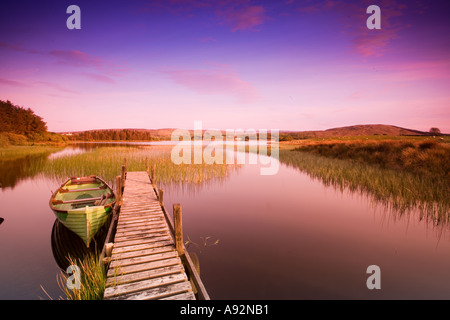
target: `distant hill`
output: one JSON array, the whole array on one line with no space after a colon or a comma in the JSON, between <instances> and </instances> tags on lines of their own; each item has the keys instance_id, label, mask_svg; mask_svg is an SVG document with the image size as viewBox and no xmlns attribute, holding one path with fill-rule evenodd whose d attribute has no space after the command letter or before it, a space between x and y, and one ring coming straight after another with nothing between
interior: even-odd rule
<instances>
[{"instance_id":1,"label":"distant hill","mask_svg":"<svg viewBox=\"0 0 450 320\"><path fill-rule=\"evenodd\" d=\"M333 128L325 130L317 131L286 131L280 132L280 137L285 137L289 135L294 139L317 138L344 137L347 136L357 136L378 135L401 136L406 136L429 135L429 133L417 130L404 128L391 125L373 124L367 125L356 125L343 127Z\"/></svg>"},{"instance_id":2,"label":"distant hill","mask_svg":"<svg viewBox=\"0 0 450 320\"><path fill-rule=\"evenodd\" d=\"M352 136L385 135L394 136L421 136L430 135L429 133L417 130L404 128L392 125L372 124L367 125L357 125L314 131L280 131L280 140L304 139L311 138L326 138ZM123 140L170 140L172 132L176 129L170 128L164 128L162 129L108 129L92 130L73 132L61 132L61 134L68 135L73 140ZM188 131L193 135L193 129ZM225 131L222 131L225 137Z\"/></svg>"}]
</instances>

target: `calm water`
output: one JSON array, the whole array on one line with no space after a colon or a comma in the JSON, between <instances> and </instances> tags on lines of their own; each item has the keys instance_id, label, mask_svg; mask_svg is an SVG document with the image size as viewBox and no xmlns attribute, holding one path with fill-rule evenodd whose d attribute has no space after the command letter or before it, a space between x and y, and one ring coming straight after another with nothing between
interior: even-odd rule
<instances>
[{"instance_id":1,"label":"calm water","mask_svg":"<svg viewBox=\"0 0 450 320\"><path fill-rule=\"evenodd\" d=\"M450 240L446 232L440 232L422 222L414 214L400 218L373 204L365 196L338 191L310 178L296 169L280 164L278 175L261 176L259 165L246 164L224 179L199 185L163 185L166 208L171 212L173 203L181 203L185 240L190 240L188 251L197 254L200 261L201 277L212 299L432 299L450 299ZM55 218L48 206L49 194L58 187L58 182L37 175L29 178L18 177L11 186L4 186L0 193L1 215L4 221L0 226L0 299L48 299L40 285L55 299L62 295L56 281L59 269L52 252L52 229ZM378 265L381 270L381 290L369 290L365 284L369 275L365 272L369 265ZM64 151L78 153L78 149ZM11 177L1 172L0 177Z\"/></svg>"}]
</instances>

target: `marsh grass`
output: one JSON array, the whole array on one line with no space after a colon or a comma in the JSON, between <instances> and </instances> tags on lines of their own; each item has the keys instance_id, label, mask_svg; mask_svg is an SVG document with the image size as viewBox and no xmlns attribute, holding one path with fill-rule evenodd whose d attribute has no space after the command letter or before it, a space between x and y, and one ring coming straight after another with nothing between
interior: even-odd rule
<instances>
[{"instance_id":1,"label":"marsh grass","mask_svg":"<svg viewBox=\"0 0 450 320\"><path fill-rule=\"evenodd\" d=\"M401 216L407 212L419 209L420 215L419 219L424 219L435 225L448 224L449 220L450 201L449 192L449 182L446 177L433 174L424 174L377 165L360 161L352 161L319 155L314 152L309 152L298 149L293 151L285 150L280 150L280 161L305 172L314 179L318 179L327 185L342 191L346 189L366 195Z\"/></svg>"},{"instance_id":2,"label":"marsh grass","mask_svg":"<svg viewBox=\"0 0 450 320\"><path fill-rule=\"evenodd\" d=\"M113 186L116 176L121 174L121 168L126 158L127 168L128 171L145 171L147 166L146 159L148 158L150 169L154 164L156 168L156 184L167 184L173 182L185 182L197 184L213 179L226 177L235 166L223 164L215 164L209 165L204 162L201 164L174 164L171 158L171 148L167 146L161 146L152 147L101 147L85 153L63 156L48 162L42 171L44 175L61 181L71 176L85 176L94 174L102 177Z\"/></svg>"},{"instance_id":3,"label":"marsh grass","mask_svg":"<svg viewBox=\"0 0 450 320\"><path fill-rule=\"evenodd\" d=\"M80 289L69 289L67 286L69 275L61 271L57 279L60 288L66 296L68 300L102 300L106 283L106 272L103 264L98 255L89 254L82 259L84 260L74 259L70 257L68 259L71 265L76 265L80 268L81 274Z\"/></svg>"},{"instance_id":4,"label":"marsh grass","mask_svg":"<svg viewBox=\"0 0 450 320\"><path fill-rule=\"evenodd\" d=\"M9 146L0 148L0 157L1 161L10 161L26 157L38 156L43 155L49 155L50 153L58 151L63 149L61 147L49 146Z\"/></svg>"},{"instance_id":5,"label":"marsh grass","mask_svg":"<svg viewBox=\"0 0 450 320\"><path fill-rule=\"evenodd\" d=\"M450 144L444 143L431 138L416 141L412 140L370 141L349 141L343 142L331 141L324 143L316 143L297 147L293 150L312 153L331 158L349 160L353 162L366 163L376 165L380 167L406 171L423 175L433 175L445 178L450 179Z\"/></svg>"}]
</instances>

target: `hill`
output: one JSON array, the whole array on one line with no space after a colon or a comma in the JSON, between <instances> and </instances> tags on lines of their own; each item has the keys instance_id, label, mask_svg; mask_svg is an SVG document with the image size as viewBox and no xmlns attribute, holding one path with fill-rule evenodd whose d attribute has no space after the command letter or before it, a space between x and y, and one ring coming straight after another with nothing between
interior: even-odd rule
<instances>
[{"instance_id":1,"label":"hill","mask_svg":"<svg viewBox=\"0 0 450 320\"><path fill-rule=\"evenodd\" d=\"M404 128L392 125L372 124L367 125L357 125L334 128L318 131L284 131L280 132L280 140L289 136L293 139L322 138L324 138L354 136L382 135L395 136L422 136L429 135L429 133L417 130Z\"/></svg>"}]
</instances>

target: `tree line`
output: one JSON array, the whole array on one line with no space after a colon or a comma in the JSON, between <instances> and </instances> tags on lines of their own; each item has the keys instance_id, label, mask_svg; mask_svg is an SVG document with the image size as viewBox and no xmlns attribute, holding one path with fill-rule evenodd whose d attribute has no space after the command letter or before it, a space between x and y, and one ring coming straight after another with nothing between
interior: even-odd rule
<instances>
[{"instance_id":1,"label":"tree line","mask_svg":"<svg viewBox=\"0 0 450 320\"><path fill-rule=\"evenodd\" d=\"M94 141L120 141L143 140L153 140L151 133L149 131L132 129L107 129L105 130L93 130L73 133L70 137L71 140Z\"/></svg>"},{"instance_id":2,"label":"tree line","mask_svg":"<svg viewBox=\"0 0 450 320\"><path fill-rule=\"evenodd\" d=\"M46 124L41 117L37 115L29 108L24 108L13 104L8 100L6 101L0 100L0 132L5 132L28 136L35 134L43 133L47 132L47 128Z\"/></svg>"}]
</instances>

